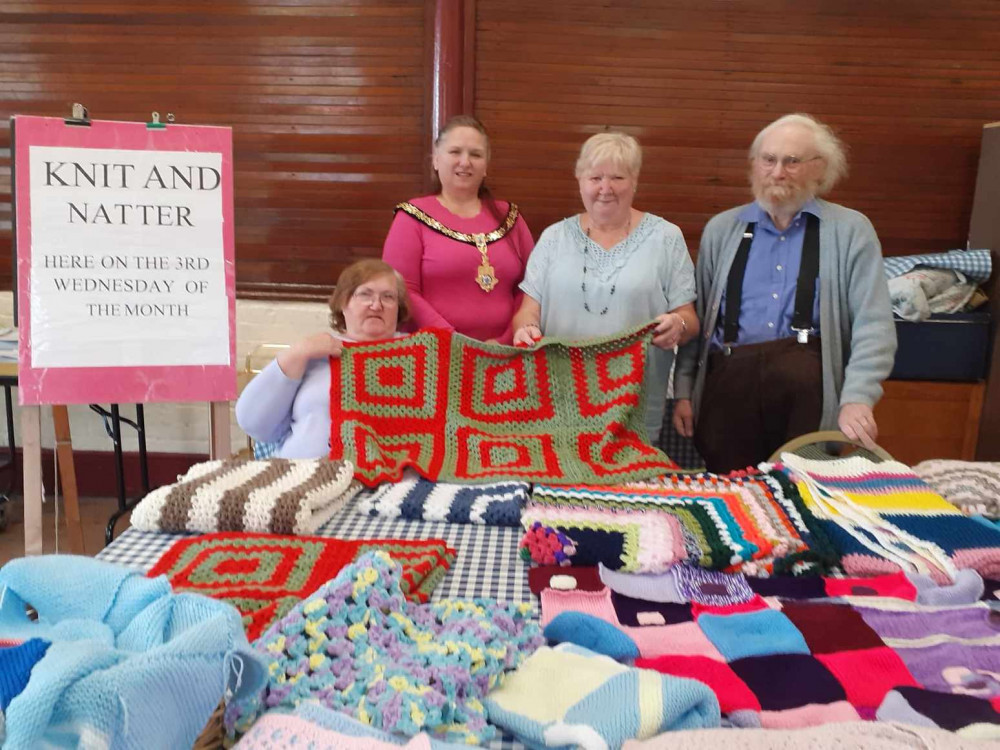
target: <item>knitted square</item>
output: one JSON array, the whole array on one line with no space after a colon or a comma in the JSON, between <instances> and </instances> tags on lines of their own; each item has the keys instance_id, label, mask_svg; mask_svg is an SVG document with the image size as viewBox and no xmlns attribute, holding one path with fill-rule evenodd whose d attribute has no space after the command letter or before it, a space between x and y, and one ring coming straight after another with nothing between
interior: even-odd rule
<instances>
[{"instance_id":1,"label":"knitted square","mask_svg":"<svg viewBox=\"0 0 1000 750\"><path fill-rule=\"evenodd\" d=\"M239 458L196 463L175 483L158 488L146 496L132 512L131 525L141 530L173 533L245 531L291 535L313 533L361 489L361 485L353 481L354 466L348 462L319 459L271 459L258 461Z\"/></svg>"},{"instance_id":2,"label":"knitted square","mask_svg":"<svg viewBox=\"0 0 1000 750\"><path fill-rule=\"evenodd\" d=\"M622 626L623 630L636 642L642 657L651 658L670 655L699 656L721 662L725 661L724 657L695 621L669 625L634 627Z\"/></svg>"},{"instance_id":3,"label":"knitted square","mask_svg":"<svg viewBox=\"0 0 1000 750\"><path fill-rule=\"evenodd\" d=\"M423 730L450 741L476 745L494 738L496 730L487 724L482 702L488 692L500 684L506 671L515 669L543 642L537 624L532 622L530 605L502 605L492 600L446 600L430 604L413 604L405 600L400 584L400 567L383 551L364 555L299 603L264 633L254 647L273 661L265 691L252 700L234 701L227 706L224 719L228 735L245 730L267 709L288 710L308 700L347 714L379 729L411 737Z\"/></svg>"},{"instance_id":4,"label":"knitted square","mask_svg":"<svg viewBox=\"0 0 1000 750\"><path fill-rule=\"evenodd\" d=\"M768 711L781 711L814 704L830 704L847 699L844 688L823 664L814 657L806 654L779 654L744 658L731 661L729 665L740 679L744 681L760 702L762 709Z\"/></svg>"},{"instance_id":5,"label":"knitted square","mask_svg":"<svg viewBox=\"0 0 1000 750\"><path fill-rule=\"evenodd\" d=\"M769 609L753 612L728 615L704 614L698 617L697 624L728 662L749 657L779 654L808 654L809 650L802 635L785 615L777 611Z\"/></svg>"},{"instance_id":6,"label":"knitted square","mask_svg":"<svg viewBox=\"0 0 1000 750\"><path fill-rule=\"evenodd\" d=\"M696 621L702 614L727 615L760 611L770 609L780 610L781 608L777 600L769 601L760 596L755 594L751 600L731 604L717 605L705 604L694 601L691 605L691 612Z\"/></svg>"},{"instance_id":7,"label":"knitted square","mask_svg":"<svg viewBox=\"0 0 1000 750\"><path fill-rule=\"evenodd\" d=\"M615 625L619 625L611 600L611 593L606 587L596 591L574 590L563 591L552 589L546 589L541 592L540 600L541 606L541 615L540 622L543 627L547 625L558 615L564 612L581 612L597 617Z\"/></svg>"},{"instance_id":8,"label":"knitted square","mask_svg":"<svg viewBox=\"0 0 1000 750\"><path fill-rule=\"evenodd\" d=\"M1000 612L991 609L984 602L966 606L936 609L913 604L907 609L878 608L856 604L856 608L867 624L884 639L920 639L932 634L941 634L970 640L995 638L1000 635Z\"/></svg>"},{"instance_id":9,"label":"knitted square","mask_svg":"<svg viewBox=\"0 0 1000 750\"><path fill-rule=\"evenodd\" d=\"M884 646L876 648L817 654L816 658L833 674L844 688L848 701L858 709L876 709L882 702L887 692L899 686L919 686L899 656L890 648Z\"/></svg>"},{"instance_id":10,"label":"knitted square","mask_svg":"<svg viewBox=\"0 0 1000 750\"><path fill-rule=\"evenodd\" d=\"M550 587L550 579L555 575L572 577L575 583L573 589L583 591L600 591L605 587L600 579L597 566L560 566L556 565L535 567L528 569L528 581L531 592L537 596L541 595L542 590Z\"/></svg>"},{"instance_id":11,"label":"knitted square","mask_svg":"<svg viewBox=\"0 0 1000 750\"><path fill-rule=\"evenodd\" d=\"M1000 645L975 645L958 642L942 642L937 644L909 647L894 645L893 647L917 682L929 690L947 693L963 693L986 699L1000 698Z\"/></svg>"},{"instance_id":12,"label":"knitted square","mask_svg":"<svg viewBox=\"0 0 1000 750\"><path fill-rule=\"evenodd\" d=\"M644 391L645 353L652 338L652 324L606 338L574 343L550 338L529 350L484 343L445 330L422 330L412 335L387 341L345 344L341 357L331 360L331 459L347 458L356 466L356 476L367 485L398 480L408 465L428 479L460 482L515 480L608 484L654 476L677 467L662 452L648 444L644 423Z\"/></svg>"},{"instance_id":13,"label":"knitted square","mask_svg":"<svg viewBox=\"0 0 1000 750\"><path fill-rule=\"evenodd\" d=\"M601 581L613 591L621 594L646 601L655 601L667 603L687 603L687 599L681 595L677 587L676 566L661 574L635 574L623 573L609 569L603 566L597 566Z\"/></svg>"},{"instance_id":14,"label":"knitted square","mask_svg":"<svg viewBox=\"0 0 1000 750\"><path fill-rule=\"evenodd\" d=\"M491 721L509 731L530 747L620 747L628 739L644 739L668 730L719 726L719 703L710 689L702 683L624 666L607 657L567 644L551 649L543 646L497 689L491 692L485 703Z\"/></svg>"},{"instance_id":15,"label":"knitted square","mask_svg":"<svg viewBox=\"0 0 1000 750\"><path fill-rule=\"evenodd\" d=\"M407 471L399 482L383 484L370 493L362 495L353 507L360 515L455 523L469 523L493 526L520 526L522 510L529 496L530 486L527 482L507 482L478 485L462 485L431 481Z\"/></svg>"},{"instance_id":16,"label":"knitted square","mask_svg":"<svg viewBox=\"0 0 1000 750\"><path fill-rule=\"evenodd\" d=\"M879 721L893 721L921 725L932 725L954 732L975 724L1000 724L1000 714L990 702L972 695L946 694L916 687L901 687L888 695L877 713Z\"/></svg>"},{"instance_id":17,"label":"knitted square","mask_svg":"<svg viewBox=\"0 0 1000 750\"><path fill-rule=\"evenodd\" d=\"M611 591L611 601L618 620L622 625L639 627L651 622L658 624L673 624L692 621L692 612L690 604L683 604L652 602L626 596Z\"/></svg>"},{"instance_id":18,"label":"knitted square","mask_svg":"<svg viewBox=\"0 0 1000 750\"><path fill-rule=\"evenodd\" d=\"M573 563L583 565L601 562L611 569L619 569L623 572L663 572L676 562L686 557L680 524L672 514L654 511L632 513L624 511L531 504L524 510L521 525L530 530L535 523L561 531L576 542ZM590 552L587 545L580 537L579 530L620 532L624 535L625 546L617 560L609 559L603 554L596 560L597 551Z\"/></svg>"},{"instance_id":19,"label":"knitted square","mask_svg":"<svg viewBox=\"0 0 1000 750\"><path fill-rule=\"evenodd\" d=\"M28 682L33 667L46 653L50 645L49 641L37 638L32 638L23 642L9 645L0 645L0 712L5 711L12 700L23 691Z\"/></svg>"},{"instance_id":20,"label":"knitted square","mask_svg":"<svg viewBox=\"0 0 1000 750\"><path fill-rule=\"evenodd\" d=\"M801 599L824 598L826 594L824 579L819 576L803 576L799 577L777 576L768 578L752 577L747 576L746 580L751 590L764 597L774 596L784 599Z\"/></svg>"},{"instance_id":21,"label":"knitted square","mask_svg":"<svg viewBox=\"0 0 1000 750\"><path fill-rule=\"evenodd\" d=\"M876 596L897 598L914 601L917 595L917 589L902 571L896 573L880 576L861 578L825 578L824 581L827 595L831 597L848 596Z\"/></svg>"},{"instance_id":22,"label":"knitted square","mask_svg":"<svg viewBox=\"0 0 1000 750\"><path fill-rule=\"evenodd\" d=\"M742 574L730 574L696 568L686 565L680 565L675 568L679 590L689 601L712 605L726 605L749 601L754 595Z\"/></svg>"},{"instance_id":23,"label":"knitted square","mask_svg":"<svg viewBox=\"0 0 1000 750\"><path fill-rule=\"evenodd\" d=\"M761 711L761 707L757 697L726 663L700 656L685 656L672 655L652 658L638 658L635 663L636 667L655 670L661 673L698 680L709 686L717 696L722 714L726 715L741 710Z\"/></svg>"},{"instance_id":24,"label":"knitted square","mask_svg":"<svg viewBox=\"0 0 1000 750\"><path fill-rule=\"evenodd\" d=\"M336 575L343 567L367 552L381 550L390 553L401 567L400 580L405 594L414 601L425 601L454 561L455 553L443 540L371 540L349 541L320 537L287 537L237 533L233 532L200 536L177 540L147 573L151 577L166 574L174 590L203 594L232 604L241 614L249 639L254 640L271 624L292 609L299 601Z\"/></svg>"},{"instance_id":25,"label":"knitted square","mask_svg":"<svg viewBox=\"0 0 1000 750\"><path fill-rule=\"evenodd\" d=\"M813 654L821 654L846 651L871 649L885 646L884 642L852 606L830 603L783 601L782 611L801 633Z\"/></svg>"},{"instance_id":26,"label":"knitted square","mask_svg":"<svg viewBox=\"0 0 1000 750\"><path fill-rule=\"evenodd\" d=\"M842 700L828 703L813 703L793 708L771 711L765 710L760 713L761 728L786 730L830 724L861 721L859 714L847 701Z\"/></svg>"}]
</instances>

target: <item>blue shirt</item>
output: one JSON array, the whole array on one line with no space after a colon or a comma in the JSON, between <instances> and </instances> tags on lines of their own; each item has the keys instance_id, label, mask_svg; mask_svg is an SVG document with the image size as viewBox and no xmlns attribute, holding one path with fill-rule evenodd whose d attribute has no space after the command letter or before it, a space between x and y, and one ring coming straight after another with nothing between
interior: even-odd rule
<instances>
[{"instance_id":1,"label":"blue shirt","mask_svg":"<svg viewBox=\"0 0 1000 750\"><path fill-rule=\"evenodd\" d=\"M820 210L815 201L809 200L784 232L777 229L767 212L756 202L746 207L739 215L740 221L757 222L744 277L740 310L738 344L760 343L796 336L791 327L794 311L796 290L806 226L805 211L820 218ZM711 340L711 349L722 349L726 303L726 292L724 287L717 325ZM813 306L813 334L819 333L819 285L817 282Z\"/></svg>"}]
</instances>

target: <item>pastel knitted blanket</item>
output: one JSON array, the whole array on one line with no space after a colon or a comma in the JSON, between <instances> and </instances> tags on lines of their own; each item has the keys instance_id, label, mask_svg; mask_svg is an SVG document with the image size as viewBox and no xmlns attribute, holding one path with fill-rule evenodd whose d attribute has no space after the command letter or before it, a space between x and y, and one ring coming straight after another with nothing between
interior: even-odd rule
<instances>
[{"instance_id":1,"label":"pastel knitted blanket","mask_svg":"<svg viewBox=\"0 0 1000 750\"><path fill-rule=\"evenodd\" d=\"M27 684L6 706L4 748L78 747L99 748L190 748L221 700L255 694L266 681L266 661L249 647L236 611L226 604L201 596L172 593L165 578L150 579L135 570L89 558L64 554L16 559L0 568L0 641L40 639L50 644L42 657L32 666ZM36 617L28 618L28 603L35 609Z\"/></svg>"},{"instance_id":2,"label":"pastel knitted blanket","mask_svg":"<svg viewBox=\"0 0 1000 750\"><path fill-rule=\"evenodd\" d=\"M245 531L293 535L313 533L361 489L361 485L353 481L353 465L348 462L322 459L280 459L254 460L233 458L195 464L176 483L158 488L145 497L132 512L131 524L142 531L185 532Z\"/></svg>"},{"instance_id":3,"label":"pastel knitted blanket","mask_svg":"<svg viewBox=\"0 0 1000 750\"><path fill-rule=\"evenodd\" d=\"M248 534L232 532L198 536L176 541L148 572L149 576L166 575L175 591L194 592L227 602L239 610L250 641L258 638L265 629L354 560L371 551L380 550L390 554L399 566L399 584L404 595L413 601L426 602L434 588L454 562L456 552L440 539L416 540L379 539L350 541L323 537L291 537Z\"/></svg>"},{"instance_id":4,"label":"pastel knitted blanket","mask_svg":"<svg viewBox=\"0 0 1000 750\"><path fill-rule=\"evenodd\" d=\"M370 493L362 494L353 506L360 515L403 519L497 526L519 526L522 510L530 493L530 485L525 482L508 482L477 485L463 485L441 482L433 482L408 471L398 483L384 483Z\"/></svg>"},{"instance_id":5,"label":"pastel knitted blanket","mask_svg":"<svg viewBox=\"0 0 1000 750\"><path fill-rule=\"evenodd\" d=\"M263 711L275 708L289 709L308 699L349 714L374 727L411 737L422 731L446 740L478 745L495 737L495 729L487 724L482 701L490 691L544 642L529 605L503 605L491 600L447 600L418 606L405 601L400 585L400 570L386 553L365 554L269 628L254 647L273 661L265 690L252 700L231 703L224 714L227 732L245 731Z\"/></svg>"},{"instance_id":6,"label":"pastel knitted blanket","mask_svg":"<svg viewBox=\"0 0 1000 750\"><path fill-rule=\"evenodd\" d=\"M873 575L900 570L927 575L939 582L954 581L958 568L970 568L989 578L1000 577L1000 529L966 517L905 465L894 461L875 462L855 456L829 461L815 461L792 454L782 454L783 468L795 482L807 506L824 524L832 540L842 553L844 571L856 575Z\"/></svg>"},{"instance_id":7,"label":"pastel knitted blanket","mask_svg":"<svg viewBox=\"0 0 1000 750\"><path fill-rule=\"evenodd\" d=\"M331 458L352 461L357 478L371 487L381 481L398 481L407 465L428 479L466 483L519 480L603 485L651 477L677 467L665 454L648 444L644 423L644 368L653 326L647 325L614 337L575 342L547 338L531 350L484 343L444 330L423 330L409 336L378 343L346 343L340 358L331 359Z\"/></svg>"}]
</instances>

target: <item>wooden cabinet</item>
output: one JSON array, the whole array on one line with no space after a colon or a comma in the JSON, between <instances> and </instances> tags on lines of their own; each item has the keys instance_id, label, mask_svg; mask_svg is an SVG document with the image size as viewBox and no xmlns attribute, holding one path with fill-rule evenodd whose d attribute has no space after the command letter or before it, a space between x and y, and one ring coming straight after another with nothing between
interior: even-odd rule
<instances>
[{"instance_id":1,"label":"wooden cabinet","mask_svg":"<svg viewBox=\"0 0 1000 750\"><path fill-rule=\"evenodd\" d=\"M874 410L879 430L879 443L898 460L910 465L926 459L939 458L974 460L979 432L979 424L985 388L985 383L960 383L921 381L885 381L884 396Z\"/></svg>"}]
</instances>

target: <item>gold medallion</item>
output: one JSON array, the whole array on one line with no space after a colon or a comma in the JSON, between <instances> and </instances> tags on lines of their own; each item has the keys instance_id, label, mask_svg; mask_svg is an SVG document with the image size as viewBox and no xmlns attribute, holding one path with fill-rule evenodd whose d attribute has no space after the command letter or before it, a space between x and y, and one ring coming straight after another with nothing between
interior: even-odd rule
<instances>
[{"instance_id":1,"label":"gold medallion","mask_svg":"<svg viewBox=\"0 0 1000 750\"><path fill-rule=\"evenodd\" d=\"M490 264L488 256L488 246L484 234L473 234L475 244L481 255L481 263L477 269L476 282L486 293L491 292L498 282L494 267Z\"/></svg>"}]
</instances>

